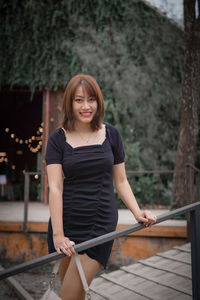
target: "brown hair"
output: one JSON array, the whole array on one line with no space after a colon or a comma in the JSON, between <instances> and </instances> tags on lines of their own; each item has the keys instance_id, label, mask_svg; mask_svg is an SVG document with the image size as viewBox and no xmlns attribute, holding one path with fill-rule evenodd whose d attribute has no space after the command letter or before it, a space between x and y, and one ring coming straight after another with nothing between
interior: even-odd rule
<instances>
[{"instance_id":1,"label":"brown hair","mask_svg":"<svg viewBox=\"0 0 200 300\"><path fill-rule=\"evenodd\" d=\"M71 79L68 83L65 90L63 100L63 107L64 117L63 122L62 124L65 129L70 131L74 129L74 121L72 105L72 101L74 100L76 90L80 85L88 95L95 98L97 102L97 111L91 123L91 127L93 130L97 130L102 127L101 126L104 114L104 102L102 94L99 86L95 79L91 76L89 75L85 75L79 74L75 76L71 78Z\"/></svg>"}]
</instances>

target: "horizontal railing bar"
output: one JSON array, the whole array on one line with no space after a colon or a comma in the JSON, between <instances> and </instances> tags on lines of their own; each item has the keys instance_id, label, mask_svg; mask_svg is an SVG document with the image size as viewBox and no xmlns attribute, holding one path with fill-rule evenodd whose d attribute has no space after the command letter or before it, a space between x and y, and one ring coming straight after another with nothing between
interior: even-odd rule
<instances>
[{"instance_id":1,"label":"horizontal railing bar","mask_svg":"<svg viewBox=\"0 0 200 300\"><path fill-rule=\"evenodd\" d=\"M135 175L139 174L137 175L144 174L168 174L179 173L183 173L186 171L182 170L176 170L178 171L172 170L143 170L145 171L141 170L136 171L128 170L126 171L127 175L131 174Z\"/></svg>"},{"instance_id":2,"label":"horizontal railing bar","mask_svg":"<svg viewBox=\"0 0 200 300\"><path fill-rule=\"evenodd\" d=\"M41 175L41 172L40 171L36 172L30 171L31 172L27 171L26 170L25 174L30 175L37 175L35 174Z\"/></svg>"},{"instance_id":3,"label":"horizontal railing bar","mask_svg":"<svg viewBox=\"0 0 200 300\"><path fill-rule=\"evenodd\" d=\"M200 173L200 169L199 169L193 165L189 163L185 165L191 168L195 171L199 173Z\"/></svg>"},{"instance_id":4,"label":"horizontal railing bar","mask_svg":"<svg viewBox=\"0 0 200 300\"><path fill-rule=\"evenodd\" d=\"M129 226L125 228L115 231L109 233L95 238L81 243L76 245L75 246L75 250L78 252L82 251L109 241L137 231L146 227L142 223L138 223ZM25 263L10 268L1 272L0 273L0 280L5 278L30 269L50 262L61 258L66 256L63 254L59 254L56 252L52 253ZM196 209L200 209L200 201L195 203L194 203L163 214L158 216L156 224L160 223L167 220L194 210Z\"/></svg>"}]
</instances>

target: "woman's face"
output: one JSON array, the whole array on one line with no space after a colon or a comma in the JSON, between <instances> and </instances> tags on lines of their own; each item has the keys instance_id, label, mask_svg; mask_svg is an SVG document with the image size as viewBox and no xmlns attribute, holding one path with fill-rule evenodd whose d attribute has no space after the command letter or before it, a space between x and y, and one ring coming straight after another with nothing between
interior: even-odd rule
<instances>
[{"instance_id":1,"label":"woman's face","mask_svg":"<svg viewBox=\"0 0 200 300\"><path fill-rule=\"evenodd\" d=\"M77 122L84 124L90 123L93 119L97 111L98 104L96 99L95 98L88 95L84 90L81 85L76 89L74 100L73 98L72 104L73 114L76 123Z\"/></svg>"}]
</instances>

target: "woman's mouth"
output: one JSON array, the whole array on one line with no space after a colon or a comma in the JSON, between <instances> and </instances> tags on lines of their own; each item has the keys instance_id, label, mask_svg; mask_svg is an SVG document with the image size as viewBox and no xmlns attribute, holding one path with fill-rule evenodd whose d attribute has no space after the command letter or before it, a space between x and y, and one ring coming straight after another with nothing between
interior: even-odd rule
<instances>
[{"instance_id":1,"label":"woman's mouth","mask_svg":"<svg viewBox=\"0 0 200 300\"><path fill-rule=\"evenodd\" d=\"M92 112L80 112L81 116L86 117L90 117L92 114Z\"/></svg>"}]
</instances>

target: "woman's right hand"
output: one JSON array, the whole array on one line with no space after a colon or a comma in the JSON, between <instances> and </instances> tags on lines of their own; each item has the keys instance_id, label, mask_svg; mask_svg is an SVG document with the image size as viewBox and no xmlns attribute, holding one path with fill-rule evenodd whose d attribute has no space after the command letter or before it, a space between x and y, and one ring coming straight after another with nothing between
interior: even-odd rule
<instances>
[{"instance_id":1,"label":"woman's right hand","mask_svg":"<svg viewBox=\"0 0 200 300\"><path fill-rule=\"evenodd\" d=\"M62 252L68 256L72 256L70 255L75 254L75 252L74 248L72 244L74 244L70 241L71 240L63 235L61 236L54 236L53 238L54 242L54 246L56 250L58 253L58 254L62 253Z\"/></svg>"}]
</instances>

